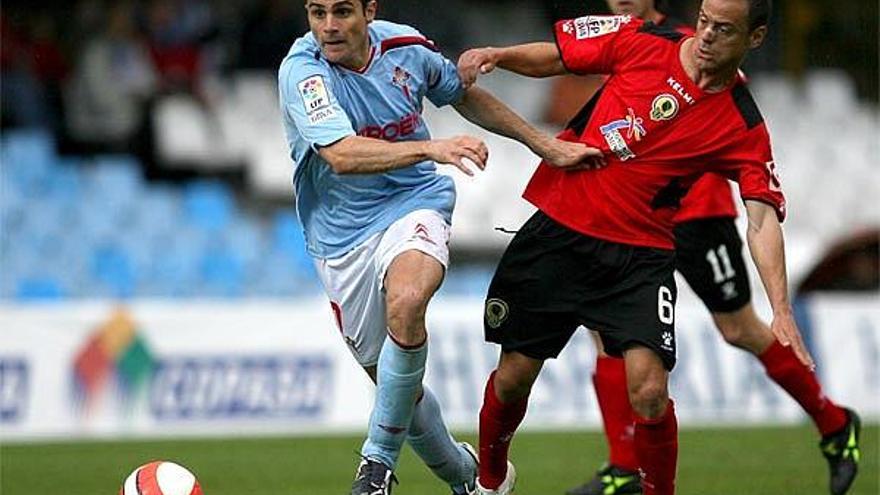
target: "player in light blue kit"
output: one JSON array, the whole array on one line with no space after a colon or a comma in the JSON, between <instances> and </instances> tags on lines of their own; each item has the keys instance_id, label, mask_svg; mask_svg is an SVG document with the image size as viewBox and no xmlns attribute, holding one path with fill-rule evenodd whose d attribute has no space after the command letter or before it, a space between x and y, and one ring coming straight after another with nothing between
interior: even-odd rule
<instances>
[{"instance_id":1,"label":"player in light blue kit","mask_svg":"<svg viewBox=\"0 0 880 495\"><path fill-rule=\"evenodd\" d=\"M436 397L422 383L427 353L426 306L442 281L448 261L448 239L456 192L451 178L436 174L436 163L451 165L472 176L471 165L483 169L489 154L484 142L469 136L433 140L421 116L425 96L437 106L452 105L467 119L491 131L519 140L547 161L565 167L593 167L603 162L599 151L580 144L558 141L534 129L493 96L476 87L464 90L454 65L437 52L433 44L412 27L375 20L376 0L306 0L310 31L295 42L279 70L279 90L285 128L293 160L297 207L308 247L330 299L336 322L352 353L378 387L352 495L389 495L402 443L407 440L432 471L458 494L473 493L477 462L466 444L457 444L447 432Z\"/></svg>"}]
</instances>

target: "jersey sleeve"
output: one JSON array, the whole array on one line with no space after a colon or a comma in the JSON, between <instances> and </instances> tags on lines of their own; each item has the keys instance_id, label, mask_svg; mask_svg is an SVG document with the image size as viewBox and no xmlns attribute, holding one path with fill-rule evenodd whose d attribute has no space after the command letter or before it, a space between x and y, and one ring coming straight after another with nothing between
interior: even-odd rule
<instances>
[{"instance_id":1,"label":"jersey sleeve","mask_svg":"<svg viewBox=\"0 0 880 495\"><path fill-rule=\"evenodd\" d=\"M427 88L426 97L437 107L454 104L461 100L464 90L456 66L439 52L425 48L425 63L427 74Z\"/></svg>"},{"instance_id":2,"label":"jersey sleeve","mask_svg":"<svg viewBox=\"0 0 880 495\"><path fill-rule=\"evenodd\" d=\"M282 110L305 141L314 149L332 144L344 138L355 134L351 123L333 92L332 81L325 67L305 57L288 59L279 72L279 88Z\"/></svg>"},{"instance_id":3,"label":"jersey sleeve","mask_svg":"<svg viewBox=\"0 0 880 495\"><path fill-rule=\"evenodd\" d=\"M568 71L578 74L608 74L612 73L620 53L621 38L625 39L633 36L637 27L641 22L628 15L622 16L588 16L556 22L554 34L563 64Z\"/></svg>"},{"instance_id":4,"label":"jersey sleeve","mask_svg":"<svg viewBox=\"0 0 880 495\"><path fill-rule=\"evenodd\" d=\"M769 135L763 124L749 132L734 159L735 167L730 177L738 182L742 199L760 201L771 205L775 210L780 221L783 221L786 215L786 203L772 153Z\"/></svg>"}]
</instances>

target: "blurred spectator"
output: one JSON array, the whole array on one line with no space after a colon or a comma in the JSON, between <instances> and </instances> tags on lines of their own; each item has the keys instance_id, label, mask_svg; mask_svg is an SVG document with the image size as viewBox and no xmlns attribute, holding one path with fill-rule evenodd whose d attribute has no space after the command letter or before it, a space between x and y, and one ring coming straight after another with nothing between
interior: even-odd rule
<instances>
[{"instance_id":1,"label":"blurred spectator","mask_svg":"<svg viewBox=\"0 0 880 495\"><path fill-rule=\"evenodd\" d=\"M30 16L16 15L16 22L11 22L6 15L0 13L0 32L2 36L0 43L0 66L2 70L2 127L38 127L55 129L60 121L61 107L61 86L68 73L68 63L60 48L54 19L45 11Z\"/></svg>"},{"instance_id":2,"label":"blurred spectator","mask_svg":"<svg viewBox=\"0 0 880 495\"><path fill-rule=\"evenodd\" d=\"M455 60L460 53L471 46L472 40L467 39L467 21L462 14L470 7L468 3L462 0L435 0L416 2L379 2L378 17L384 19L411 25L418 26L424 35L436 43L437 47L447 56ZM528 15L527 5L522 5L519 1L506 5L490 6L487 2L483 8L497 9L510 8L518 9L521 15Z\"/></svg>"},{"instance_id":3,"label":"blurred spectator","mask_svg":"<svg viewBox=\"0 0 880 495\"><path fill-rule=\"evenodd\" d=\"M241 37L239 58L237 66L244 69L263 69L277 71L278 67L295 39L303 34L308 28L305 10L302 3L288 0L260 0L245 13Z\"/></svg>"},{"instance_id":4,"label":"blurred spectator","mask_svg":"<svg viewBox=\"0 0 880 495\"><path fill-rule=\"evenodd\" d=\"M87 42L80 59L75 76L65 96L69 128L72 137L79 141L112 143L111 147L123 149L142 123L145 104L157 89L157 74L144 41L135 28L132 3L117 3L109 9L104 30Z\"/></svg>"},{"instance_id":5,"label":"blurred spectator","mask_svg":"<svg viewBox=\"0 0 880 495\"><path fill-rule=\"evenodd\" d=\"M146 8L145 21L151 55L160 76L163 91L184 91L197 95L201 92L200 83L204 63L202 50L207 42L213 39L218 31L215 22L214 11L210 4L202 0L151 0Z\"/></svg>"},{"instance_id":6,"label":"blurred spectator","mask_svg":"<svg viewBox=\"0 0 880 495\"><path fill-rule=\"evenodd\" d=\"M789 54L800 59L787 62L787 68L798 69L805 67L842 67L854 80L860 96L868 98L876 102L880 93L880 81L878 81L878 35L880 35L880 3L874 0L850 0L843 2L832 0L812 0L806 4L813 9L813 18L803 26L805 38L802 52ZM794 16L804 8L803 0L796 2L789 0L784 4L787 8L785 12ZM786 38L786 46L790 40Z\"/></svg>"},{"instance_id":7,"label":"blurred spectator","mask_svg":"<svg viewBox=\"0 0 880 495\"><path fill-rule=\"evenodd\" d=\"M870 229L856 233L841 240L830 246L825 255L814 267L800 284L796 293L801 296L811 292L824 291L880 291L880 229Z\"/></svg>"}]
</instances>

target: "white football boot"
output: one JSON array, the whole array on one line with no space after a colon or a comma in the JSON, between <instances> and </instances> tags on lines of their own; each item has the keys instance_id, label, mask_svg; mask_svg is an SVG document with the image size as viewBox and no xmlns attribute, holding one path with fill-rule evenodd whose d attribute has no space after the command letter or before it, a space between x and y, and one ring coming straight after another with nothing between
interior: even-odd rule
<instances>
[{"instance_id":1,"label":"white football boot","mask_svg":"<svg viewBox=\"0 0 880 495\"><path fill-rule=\"evenodd\" d=\"M493 490L483 488L480 484L479 479L477 479L476 490L476 495L508 495L514 492L516 477L516 472L513 464L509 460L507 463L507 473L505 479L497 489Z\"/></svg>"}]
</instances>

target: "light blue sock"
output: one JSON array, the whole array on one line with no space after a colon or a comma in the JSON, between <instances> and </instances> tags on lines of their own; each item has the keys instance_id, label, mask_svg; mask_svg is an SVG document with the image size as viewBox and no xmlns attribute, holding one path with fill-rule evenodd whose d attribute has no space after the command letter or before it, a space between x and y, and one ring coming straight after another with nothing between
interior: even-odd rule
<instances>
[{"instance_id":1,"label":"light blue sock","mask_svg":"<svg viewBox=\"0 0 880 495\"><path fill-rule=\"evenodd\" d=\"M435 396L427 387L423 387L423 397L416 407L407 439L414 450L436 476L451 486L456 493L466 493L466 487L472 487L476 476L476 462L451 436L446 427L439 404Z\"/></svg>"},{"instance_id":2,"label":"light blue sock","mask_svg":"<svg viewBox=\"0 0 880 495\"><path fill-rule=\"evenodd\" d=\"M393 469L395 469L402 445L407 435L418 397L421 392L427 354L427 343L416 349L411 350L400 347L390 337L386 339L381 351L377 367L377 384L375 401L369 424L368 435L361 452L364 457L378 461Z\"/></svg>"}]
</instances>

